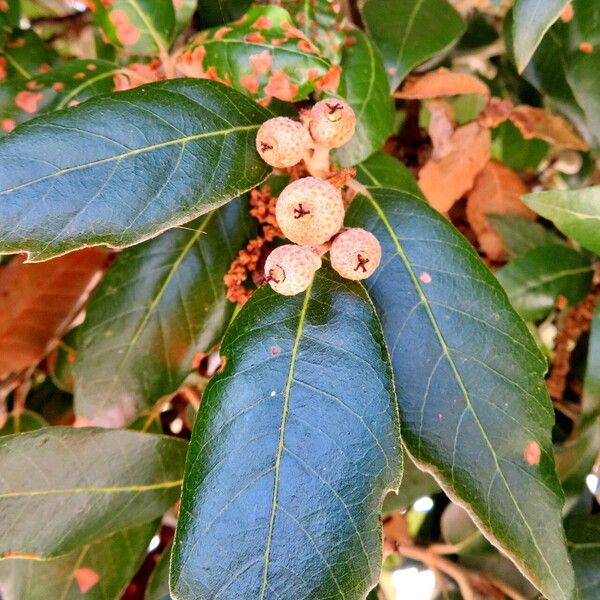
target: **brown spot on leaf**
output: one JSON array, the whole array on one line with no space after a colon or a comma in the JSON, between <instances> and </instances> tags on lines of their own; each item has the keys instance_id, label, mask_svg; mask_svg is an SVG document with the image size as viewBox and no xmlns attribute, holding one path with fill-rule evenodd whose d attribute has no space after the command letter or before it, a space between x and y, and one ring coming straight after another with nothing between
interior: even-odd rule
<instances>
[{"instance_id":1,"label":"brown spot on leaf","mask_svg":"<svg viewBox=\"0 0 600 600\"><path fill-rule=\"evenodd\" d=\"M253 32L251 33L246 35L244 38L245 41L253 43L263 43L266 41L264 37L258 32Z\"/></svg>"},{"instance_id":2,"label":"brown spot on leaf","mask_svg":"<svg viewBox=\"0 0 600 600\"><path fill-rule=\"evenodd\" d=\"M43 98L43 94L39 92L29 92L23 91L18 93L15 99L15 104L20 108L26 112L31 113L37 112L39 103Z\"/></svg>"},{"instance_id":3,"label":"brown spot on leaf","mask_svg":"<svg viewBox=\"0 0 600 600\"><path fill-rule=\"evenodd\" d=\"M538 443L532 440L525 449L524 454L524 458L527 463L532 466L535 466L539 464L541 456L541 449Z\"/></svg>"},{"instance_id":4,"label":"brown spot on leaf","mask_svg":"<svg viewBox=\"0 0 600 600\"><path fill-rule=\"evenodd\" d=\"M592 45L593 44L591 44L587 42L582 42L579 46L579 50L584 53L588 54L592 53L594 49Z\"/></svg>"},{"instance_id":5,"label":"brown spot on leaf","mask_svg":"<svg viewBox=\"0 0 600 600\"><path fill-rule=\"evenodd\" d=\"M430 284L432 280L432 278L430 274L426 272L422 272L419 276L419 280L423 283L426 284Z\"/></svg>"},{"instance_id":6,"label":"brown spot on leaf","mask_svg":"<svg viewBox=\"0 0 600 600\"><path fill-rule=\"evenodd\" d=\"M213 38L214 40L218 40L222 39L225 35L234 30L230 27L221 27L214 33Z\"/></svg>"},{"instance_id":7,"label":"brown spot on leaf","mask_svg":"<svg viewBox=\"0 0 600 600\"><path fill-rule=\"evenodd\" d=\"M97 584L99 580L99 575L93 570L89 568L78 568L73 574L79 588L80 592L84 594Z\"/></svg>"},{"instance_id":8,"label":"brown spot on leaf","mask_svg":"<svg viewBox=\"0 0 600 600\"><path fill-rule=\"evenodd\" d=\"M561 19L564 23L568 23L573 19L574 15L574 10L573 5L569 3L563 10L561 14Z\"/></svg>"},{"instance_id":9,"label":"brown spot on leaf","mask_svg":"<svg viewBox=\"0 0 600 600\"><path fill-rule=\"evenodd\" d=\"M240 84L248 90L252 94L256 94L259 89L259 83L257 75L254 73L242 76L239 80Z\"/></svg>"},{"instance_id":10,"label":"brown spot on leaf","mask_svg":"<svg viewBox=\"0 0 600 600\"><path fill-rule=\"evenodd\" d=\"M271 354L274 356L276 356L280 354L281 352L281 348L277 346L273 346L272 348L271 346Z\"/></svg>"},{"instance_id":11,"label":"brown spot on leaf","mask_svg":"<svg viewBox=\"0 0 600 600\"><path fill-rule=\"evenodd\" d=\"M271 20L267 17L263 15L263 16L259 17L251 26L252 28L257 29L263 29L267 30L271 29L273 25Z\"/></svg>"},{"instance_id":12,"label":"brown spot on leaf","mask_svg":"<svg viewBox=\"0 0 600 600\"><path fill-rule=\"evenodd\" d=\"M2 128L5 132L9 133L14 130L16 126L16 122L12 119L8 118L4 119L3 119L1 124Z\"/></svg>"},{"instance_id":13,"label":"brown spot on leaf","mask_svg":"<svg viewBox=\"0 0 600 600\"><path fill-rule=\"evenodd\" d=\"M128 15L125 11L119 9L115 9L110 12L109 17L110 21L115 25L115 32L119 41L123 46L134 45L139 41L141 34L140 29L130 23Z\"/></svg>"},{"instance_id":14,"label":"brown spot on leaf","mask_svg":"<svg viewBox=\"0 0 600 600\"><path fill-rule=\"evenodd\" d=\"M290 82L289 78L284 71L280 70L274 72L272 76L270 77L267 85L264 90L267 95L286 102L292 102L298 93L298 87Z\"/></svg>"},{"instance_id":15,"label":"brown spot on leaf","mask_svg":"<svg viewBox=\"0 0 600 600\"><path fill-rule=\"evenodd\" d=\"M272 56L266 49L258 54L250 55L249 60L251 64L253 71L257 74L266 74L270 70L272 63Z\"/></svg>"}]
</instances>

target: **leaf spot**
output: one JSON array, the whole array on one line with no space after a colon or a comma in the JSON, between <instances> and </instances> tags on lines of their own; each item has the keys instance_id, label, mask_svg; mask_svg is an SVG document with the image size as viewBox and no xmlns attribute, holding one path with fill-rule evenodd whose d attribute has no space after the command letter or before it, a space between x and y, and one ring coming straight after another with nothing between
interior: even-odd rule
<instances>
[{"instance_id":1,"label":"leaf spot","mask_svg":"<svg viewBox=\"0 0 600 600\"><path fill-rule=\"evenodd\" d=\"M535 466L539 464L541 456L541 449L539 445L536 441L532 440L525 449L524 454L525 461L530 465Z\"/></svg>"},{"instance_id":2,"label":"leaf spot","mask_svg":"<svg viewBox=\"0 0 600 600\"><path fill-rule=\"evenodd\" d=\"M89 568L78 568L74 573L74 577L81 593L85 593L97 584L99 580L99 575L93 570Z\"/></svg>"},{"instance_id":3,"label":"leaf spot","mask_svg":"<svg viewBox=\"0 0 600 600\"><path fill-rule=\"evenodd\" d=\"M426 272L422 272L419 276L419 280L423 283L425 284L429 284L432 282L432 278L430 274Z\"/></svg>"}]
</instances>

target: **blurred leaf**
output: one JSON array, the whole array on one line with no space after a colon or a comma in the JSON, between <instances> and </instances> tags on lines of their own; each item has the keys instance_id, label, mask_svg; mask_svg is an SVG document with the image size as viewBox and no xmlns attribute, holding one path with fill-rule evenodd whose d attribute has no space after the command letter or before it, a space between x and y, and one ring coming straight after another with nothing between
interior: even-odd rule
<instances>
[{"instance_id":1,"label":"blurred leaf","mask_svg":"<svg viewBox=\"0 0 600 600\"><path fill-rule=\"evenodd\" d=\"M54 385L61 390L71 394L73 391L74 378L73 373L73 365L76 358L76 351L80 327L78 326L69 331L60 341L57 346L47 357L47 365L48 373Z\"/></svg>"},{"instance_id":2,"label":"blurred leaf","mask_svg":"<svg viewBox=\"0 0 600 600\"><path fill-rule=\"evenodd\" d=\"M54 112L34 119L0 141L0 253L27 251L33 260L44 260L84 246L110 244L121 247L133 245L207 212L260 183L270 171L255 149L256 130L271 114L238 92L215 82L180 79L155 83L128 91L94 98L77 108Z\"/></svg>"},{"instance_id":3,"label":"blurred leaf","mask_svg":"<svg viewBox=\"0 0 600 600\"><path fill-rule=\"evenodd\" d=\"M367 31L380 50L383 56L391 87L395 89L411 70L436 54L442 52L464 33L466 25L459 13L445 0L405 0L401 3L396 0L366 0L362 9L363 18Z\"/></svg>"},{"instance_id":4,"label":"blurred leaf","mask_svg":"<svg viewBox=\"0 0 600 600\"><path fill-rule=\"evenodd\" d=\"M590 290L594 270L588 259L578 252L563 245L554 245L535 248L519 256L496 273L497 278L507 293L512 305L524 319L534 321L542 319L552 311L559 296L564 296L568 301L569 306L574 306L582 300Z\"/></svg>"},{"instance_id":5,"label":"blurred leaf","mask_svg":"<svg viewBox=\"0 0 600 600\"><path fill-rule=\"evenodd\" d=\"M534 193L524 196L523 200L531 208L543 217L553 222L558 229L567 236L572 238L584 247L600 255L600 186L583 189L568 191L553 190L545 192Z\"/></svg>"},{"instance_id":6,"label":"blurred leaf","mask_svg":"<svg viewBox=\"0 0 600 600\"><path fill-rule=\"evenodd\" d=\"M179 71L188 77L206 78L220 80L253 97L267 100L273 98L287 102L304 99L316 89L327 89L333 92L338 87L339 67L331 67L330 63L319 55L318 50L302 31L294 27L290 15L283 9L277 6L257 6L246 13L243 18L224 27L218 27L199 33L178 53L176 64Z\"/></svg>"},{"instance_id":7,"label":"blurred leaf","mask_svg":"<svg viewBox=\"0 0 600 600\"><path fill-rule=\"evenodd\" d=\"M99 280L109 256L101 249L89 248L65 255L45 263L25 264L22 257L15 258L0 270L0 313L2 317L0 324L0 380L11 373L25 369L38 363L64 333L82 308L90 292Z\"/></svg>"},{"instance_id":8,"label":"blurred leaf","mask_svg":"<svg viewBox=\"0 0 600 600\"><path fill-rule=\"evenodd\" d=\"M516 0L514 10L514 41L516 62L519 71L523 71L527 65L544 35L557 19L570 0Z\"/></svg>"},{"instance_id":9,"label":"blurred leaf","mask_svg":"<svg viewBox=\"0 0 600 600\"><path fill-rule=\"evenodd\" d=\"M75 13L77 9L67 0L21 0L24 15L31 20L36 19L50 17L63 17Z\"/></svg>"},{"instance_id":10,"label":"blurred leaf","mask_svg":"<svg viewBox=\"0 0 600 600\"><path fill-rule=\"evenodd\" d=\"M561 530L562 493L555 470L550 439L555 416L544 382L546 361L492 274L485 267L473 248L444 217L420 200L394 190L369 188L370 197L356 196L347 212L346 225L363 227L374 233L383 247L382 262L376 274L365 283L380 315L393 364L402 424L403 441L420 466L432 472L444 490L467 506L477 523L549 599L564 600L573 598L574 584Z\"/></svg>"},{"instance_id":11,"label":"blurred leaf","mask_svg":"<svg viewBox=\"0 0 600 600\"><path fill-rule=\"evenodd\" d=\"M198 0L173 0L173 3L175 11L175 35L184 34L190 25L198 4Z\"/></svg>"},{"instance_id":12,"label":"blurred leaf","mask_svg":"<svg viewBox=\"0 0 600 600\"><path fill-rule=\"evenodd\" d=\"M238 199L179 229L173 229L154 239L126 250L120 254L93 296L87 308L87 318L81 329L74 368L76 413L89 419L96 425L123 426L142 410L150 408L161 397L175 391L192 369L193 358L197 352L208 352L221 338L234 310L234 304L227 300L223 278L237 254L252 235L254 222L249 215L247 201Z\"/></svg>"},{"instance_id":13,"label":"blurred leaf","mask_svg":"<svg viewBox=\"0 0 600 600\"><path fill-rule=\"evenodd\" d=\"M440 487L432 476L418 468L408 454L405 451L403 461L403 468L402 481L398 492L392 492L388 493L384 501L383 508L383 514L386 515L391 513L405 510L411 507L414 502L420 498L432 495L440 492Z\"/></svg>"},{"instance_id":14,"label":"blurred leaf","mask_svg":"<svg viewBox=\"0 0 600 600\"><path fill-rule=\"evenodd\" d=\"M600 303L597 303L591 323L586 366L582 399L582 418L585 424L592 419L595 420L600 414Z\"/></svg>"},{"instance_id":15,"label":"blurred leaf","mask_svg":"<svg viewBox=\"0 0 600 600\"><path fill-rule=\"evenodd\" d=\"M406 192L423 199L424 201L424 196L417 184L412 172L401 162L393 156L384 152L376 152L357 166L357 180L364 185L385 187Z\"/></svg>"},{"instance_id":16,"label":"blurred leaf","mask_svg":"<svg viewBox=\"0 0 600 600\"><path fill-rule=\"evenodd\" d=\"M109 430L90 428L53 427L0 438L0 557L12 554L31 554L46 558L60 555L128 527L133 527L149 522L162 515L178 499L184 462L188 443L177 438L120 430ZM26 459L28 468L22 467Z\"/></svg>"},{"instance_id":17,"label":"blurred leaf","mask_svg":"<svg viewBox=\"0 0 600 600\"><path fill-rule=\"evenodd\" d=\"M165 51L169 48L175 29L175 12L173 0L110 0L109 2L103 1L95 2L94 18L95 22L102 30L112 44L125 48L128 52L143 55L154 55Z\"/></svg>"},{"instance_id":18,"label":"blurred leaf","mask_svg":"<svg viewBox=\"0 0 600 600\"><path fill-rule=\"evenodd\" d=\"M552 231L540 224L521 217L501 215L488 215L488 218L502 239L505 248L510 257L514 257L518 256L538 247L544 246L565 244L564 240Z\"/></svg>"},{"instance_id":19,"label":"blurred leaf","mask_svg":"<svg viewBox=\"0 0 600 600\"><path fill-rule=\"evenodd\" d=\"M565 523L569 549L580 590L580 600L597 600L600 587L600 514L587 517L570 518Z\"/></svg>"},{"instance_id":20,"label":"blurred leaf","mask_svg":"<svg viewBox=\"0 0 600 600\"><path fill-rule=\"evenodd\" d=\"M492 153L492 157L512 169L518 171L522 171L528 169L536 169L544 158L547 156L550 148L548 143L539 139L525 139L522 134L512 121L507 120L493 131Z\"/></svg>"},{"instance_id":21,"label":"blurred leaf","mask_svg":"<svg viewBox=\"0 0 600 600\"><path fill-rule=\"evenodd\" d=\"M9 414L3 427L0 428L0 436L11 435L17 433L23 433L39 429L47 425L43 418L35 412L25 410L25 411Z\"/></svg>"},{"instance_id":22,"label":"blurred leaf","mask_svg":"<svg viewBox=\"0 0 600 600\"><path fill-rule=\"evenodd\" d=\"M266 286L255 292L234 320L220 349L227 361L224 371L212 378L204 394L191 441L178 524L171 563L171 590L179 600L198 598L198 589L206 599L226 594L226 598L343 598L361 600L377 582L381 566L381 504L386 491L398 485L401 475L400 438L391 372L378 318L362 286L342 279L325 265L305 293L284 298Z\"/></svg>"},{"instance_id":23,"label":"blurred leaf","mask_svg":"<svg viewBox=\"0 0 600 600\"><path fill-rule=\"evenodd\" d=\"M400 91L395 93L394 97L405 100L416 99L438 98L444 96L451 96L467 94L480 94L485 96L489 96L490 92L487 85L477 77L464 73L451 71L443 67L420 76L411 77L404 85Z\"/></svg>"},{"instance_id":24,"label":"blurred leaf","mask_svg":"<svg viewBox=\"0 0 600 600\"><path fill-rule=\"evenodd\" d=\"M172 547L170 544L164 550L149 579L144 600L171 600L169 589L169 570Z\"/></svg>"},{"instance_id":25,"label":"blurred leaf","mask_svg":"<svg viewBox=\"0 0 600 600\"><path fill-rule=\"evenodd\" d=\"M157 528L157 523L153 522L119 532L98 542L83 546L66 555L50 560L7 559L0 561L0 592L4 600L118 600L145 557L149 543Z\"/></svg>"},{"instance_id":26,"label":"blurred leaf","mask_svg":"<svg viewBox=\"0 0 600 600\"><path fill-rule=\"evenodd\" d=\"M11 34L0 56L0 66L4 63L8 78L27 81L39 74L46 72L59 61L58 54L53 50L32 30L15 30Z\"/></svg>"},{"instance_id":27,"label":"blurred leaf","mask_svg":"<svg viewBox=\"0 0 600 600\"><path fill-rule=\"evenodd\" d=\"M349 142L336 151L336 157L342 166L352 166L364 160L381 148L392 131L394 124L395 112L393 100L389 93L389 86L380 53L367 36L357 28L350 33L356 42L345 48L341 65L343 74L338 94L346 99L356 114L357 122L355 134ZM364 76L368 72L368 79Z\"/></svg>"},{"instance_id":28,"label":"blurred leaf","mask_svg":"<svg viewBox=\"0 0 600 600\"><path fill-rule=\"evenodd\" d=\"M456 553L461 555L466 554L477 554L486 552L491 550L491 546L482 534L465 509L451 502L447 505L442 514L440 521L440 527L443 538L447 544L456 546Z\"/></svg>"},{"instance_id":29,"label":"blurred leaf","mask_svg":"<svg viewBox=\"0 0 600 600\"><path fill-rule=\"evenodd\" d=\"M198 0L198 14L201 25L201 29L204 29L228 23L236 20L243 16L246 11L251 7L252 0Z\"/></svg>"}]
</instances>

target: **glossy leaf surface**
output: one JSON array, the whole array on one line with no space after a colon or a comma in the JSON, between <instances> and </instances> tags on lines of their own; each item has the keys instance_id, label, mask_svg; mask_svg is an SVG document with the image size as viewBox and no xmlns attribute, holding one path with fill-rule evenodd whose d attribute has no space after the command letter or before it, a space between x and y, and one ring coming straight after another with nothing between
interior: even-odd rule
<instances>
[{"instance_id":1,"label":"glossy leaf surface","mask_svg":"<svg viewBox=\"0 0 600 600\"><path fill-rule=\"evenodd\" d=\"M0 558L12 553L37 555L43 557L57 556L122 529L146 523L162 515L178 498L187 445L185 441L170 437L128 431L85 428L51 427L23 434L0 437ZM26 459L28 469L22 468Z\"/></svg>"},{"instance_id":2,"label":"glossy leaf surface","mask_svg":"<svg viewBox=\"0 0 600 600\"><path fill-rule=\"evenodd\" d=\"M224 371L212 379L204 395L192 439L171 566L171 590L177 599L223 598L303 599L332 597L362 600L378 580L381 563L380 511L385 491L398 486L401 472L400 440L390 367L377 316L362 286L339 279L328 266L322 267L308 291L292 298L279 295L266 286L255 293L231 325L220 350L227 360Z\"/></svg>"},{"instance_id":3,"label":"glossy leaf surface","mask_svg":"<svg viewBox=\"0 0 600 600\"><path fill-rule=\"evenodd\" d=\"M355 42L344 49L342 60L342 78L338 94L346 99L355 112L357 123L355 133L351 140L336 152L336 157L342 166L353 166L365 159L381 148L392 131L395 116L394 103L389 91L389 85L380 52L366 34L357 29L350 32Z\"/></svg>"},{"instance_id":4,"label":"glossy leaf surface","mask_svg":"<svg viewBox=\"0 0 600 600\"><path fill-rule=\"evenodd\" d=\"M562 191L555 190L546 192L535 193L524 196L523 201L536 212L545 218L551 220L559 230L596 254L600 254L600 186L580 190Z\"/></svg>"},{"instance_id":5,"label":"glossy leaf surface","mask_svg":"<svg viewBox=\"0 0 600 600\"><path fill-rule=\"evenodd\" d=\"M367 186L376 186L390 188L409 193L420 198L425 199L411 171L401 162L396 158L384 152L380 151L373 154L366 160L356 166L357 173L356 176L359 182Z\"/></svg>"},{"instance_id":6,"label":"glossy leaf surface","mask_svg":"<svg viewBox=\"0 0 600 600\"><path fill-rule=\"evenodd\" d=\"M43 260L83 246L103 244L126 246L137 243L207 212L260 183L270 171L255 150L255 132L270 113L239 93L218 83L204 80L173 80L148 85L126 92L95 98L74 109L53 112L26 123L0 142L0 253L27 251L33 260Z\"/></svg>"},{"instance_id":7,"label":"glossy leaf surface","mask_svg":"<svg viewBox=\"0 0 600 600\"><path fill-rule=\"evenodd\" d=\"M473 248L446 219L422 201L394 190L370 188L371 198L360 196L354 199L347 214L346 224L365 227L376 235L383 247L382 264L366 285L381 318L393 365L402 421L403 441L420 465L432 472L449 495L463 505L486 535L509 556L550 600L572 600L574 592L574 581L561 530L562 494L553 462L551 437L554 415L544 383L546 363L521 319L515 314L498 282L483 264Z\"/></svg>"},{"instance_id":8,"label":"glossy leaf surface","mask_svg":"<svg viewBox=\"0 0 600 600\"><path fill-rule=\"evenodd\" d=\"M194 356L198 352L208 352L219 341L233 313L234 304L227 300L223 278L236 255L252 235L254 227L248 212L247 202L238 199L181 228L173 229L154 239L129 249L119 255L89 303L86 320L80 331L75 367L75 412L100 425L123 426L140 411L151 407L160 397L175 391L191 370Z\"/></svg>"},{"instance_id":9,"label":"glossy leaf surface","mask_svg":"<svg viewBox=\"0 0 600 600\"><path fill-rule=\"evenodd\" d=\"M395 0L366 0L362 10L363 17L368 32L382 53L392 90L396 88L413 68L450 46L465 31L465 24L459 13L445 0L406 0L402 2Z\"/></svg>"}]
</instances>

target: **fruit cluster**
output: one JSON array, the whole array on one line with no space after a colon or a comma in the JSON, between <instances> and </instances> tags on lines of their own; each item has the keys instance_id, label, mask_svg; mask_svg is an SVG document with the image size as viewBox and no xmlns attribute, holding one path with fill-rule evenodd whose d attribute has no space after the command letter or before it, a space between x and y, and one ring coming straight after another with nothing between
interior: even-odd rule
<instances>
[{"instance_id":1,"label":"fruit cluster","mask_svg":"<svg viewBox=\"0 0 600 600\"><path fill-rule=\"evenodd\" d=\"M328 248L332 267L343 277L354 280L366 279L376 270L381 258L381 248L379 242L370 232L357 228L343 229L345 209L341 191L329 181L316 177L308 176L292 182L280 194L276 204L276 216L279 227L292 244L281 246L271 252L265 263L265 279L276 292L285 295L295 295L307 289L315 273L321 266L321 257ZM309 164L311 154L340 147L350 140L355 130L356 120L352 108L341 99L331 98L319 102L313 106L304 124L285 117L278 117L266 121L258 131L256 145L261 157L271 166L281 168L292 167L304 159Z\"/></svg>"}]
</instances>

